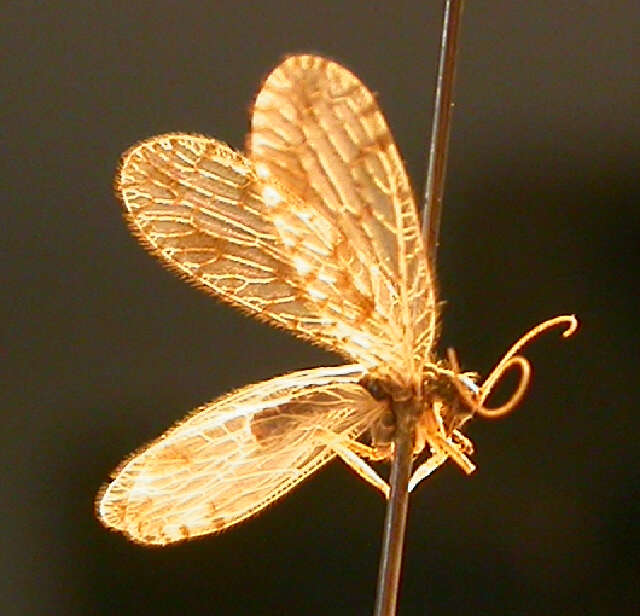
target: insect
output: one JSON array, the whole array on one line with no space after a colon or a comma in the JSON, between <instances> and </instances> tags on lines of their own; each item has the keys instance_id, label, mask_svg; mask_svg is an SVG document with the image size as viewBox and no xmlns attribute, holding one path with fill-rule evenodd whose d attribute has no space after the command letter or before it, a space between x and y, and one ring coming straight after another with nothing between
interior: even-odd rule
<instances>
[{"instance_id":1,"label":"insect","mask_svg":"<svg viewBox=\"0 0 640 616\"><path fill-rule=\"evenodd\" d=\"M269 75L256 98L245 157L217 140L197 135L167 134L139 143L124 155L116 183L132 230L149 251L190 282L258 318L344 356L349 364L301 371L247 386L201 407L122 463L97 499L97 514L104 524L141 543L161 545L226 529L263 509L336 456L388 498L389 486L369 462L392 460L394 424L399 407L411 414L415 425L413 450L417 465L410 482L411 489L450 457L467 473L475 469L469 457L473 447L461 428L474 415L495 416L508 412L520 401L530 377L529 362L517 353L532 338L554 325L566 325L565 337L577 328L575 316L560 316L540 324L515 343L481 386L475 374L461 372L453 350L445 361L434 356L439 314L434 275L428 263L412 191L396 146L373 94L346 68L318 56L290 56ZM499 408L485 408L485 401L505 370L518 367L521 379L510 400Z\"/></svg>"}]
</instances>

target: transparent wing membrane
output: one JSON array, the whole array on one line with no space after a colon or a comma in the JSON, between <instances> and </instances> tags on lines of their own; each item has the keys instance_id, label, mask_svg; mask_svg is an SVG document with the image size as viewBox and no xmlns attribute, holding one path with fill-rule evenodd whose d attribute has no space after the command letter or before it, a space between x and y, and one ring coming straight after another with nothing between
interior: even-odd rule
<instances>
[{"instance_id":1,"label":"transparent wing membrane","mask_svg":"<svg viewBox=\"0 0 640 616\"><path fill-rule=\"evenodd\" d=\"M203 406L124 463L100 499L98 513L105 524L123 532L136 541L148 544L163 544L222 530L256 513L284 494L336 455L330 444L344 445L360 436L383 411L385 403L377 401L357 382L365 373L361 366L343 366L298 372L246 387Z\"/></svg>"},{"instance_id":2,"label":"transparent wing membrane","mask_svg":"<svg viewBox=\"0 0 640 616\"><path fill-rule=\"evenodd\" d=\"M315 55L289 57L269 75L255 101L246 157L213 139L197 135L167 134L146 140L125 153L116 182L133 232L155 256L190 282L254 316L346 357L353 365L299 372L246 387L204 406L123 463L97 501L101 521L141 543L162 544L222 530L260 511L336 455L386 496L390 487L367 462L393 457L393 401L410 404L415 415L414 458L426 449L431 455L419 465L410 482L411 489L450 457L467 472L473 470L470 441L458 429L474 414L492 418L510 411L522 398L531 373L527 360L518 354L528 342L551 327L566 325L565 337L576 330L575 316L563 316L544 322L520 338L481 386L460 369L454 352L445 363L431 355L437 333L436 296L410 185L397 149L374 96L349 70ZM513 368L520 370L520 381L512 397L498 408L484 406L503 373Z\"/></svg>"},{"instance_id":3,"label":"transparent wing membrane","mask_svg":"<svg viewBox=\"0 0 640 616\"><path fill-rule=\"evenodd\" d=\"M390 345L396 350L387 354L392 366L411 379L419 375L422 365L428 358L436 333L435 296L420 232L418 216L408 178L389 129L372 93L350 71L335 63L316 56L294 56L287 59L269 75L255 101L248 144L249 155L263 175L276 178L303 199L314 215L329 220L347 236L349 252L338 256L350 275L349 284L369 299L372 310L361 331L377 326L373 336L377 345Z\"/></svg>"},{"instance_id":4,"label":"transparent wing membrane","mask_svg":"<svg viewBox=\"0 0 640 616\"><path fill-rule=\"evenodd\" d=\"M379 378L401 390L419 390L423 366L428 362L436 331L435 299L410 186L391 134L372 94L347 70L320 57L300 56L288 58L269 75L255 103L246 157L218 141L198 135L166 134L142 142L125 153L116 183L133 231L149 250L188 281L255 316L354 360L359 365L340 369L324 368L298 373L242 389L201 408L123 464L97 504L103 522L139 542L160 544L224 529L259 511L337 454L361 476L385 493L386 483L359 457L357 439L388 411L388 401L377 401L357 382L365 376Z\"/></svg>"},{"instance_id":5,"label":"transparent wing membrane","mask_svg":"<svg viewBox=\"0 0 640 616\"><path fill-rule=\"evenodd\" d=\"M404 384L417 384L435 338L435 299L419 230L418 217L406 174L386 124L372 94L346 68L319 58L300 56L289 58L269 76L256 100L247 158L215 140L199 136L172 134L152 138L131 149L124 157L117 183L134 232L151 251L193 283L252 314L366 365L370 370Z\"/></svg>"}]
</instances>

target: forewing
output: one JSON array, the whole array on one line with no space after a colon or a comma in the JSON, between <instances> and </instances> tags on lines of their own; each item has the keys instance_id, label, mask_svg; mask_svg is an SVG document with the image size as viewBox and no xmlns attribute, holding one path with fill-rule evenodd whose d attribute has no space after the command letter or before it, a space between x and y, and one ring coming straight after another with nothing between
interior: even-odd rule
<instances>
[{"instance_id":1,"label":"forewing","mask_svg":"<svg viewBox=\"0 0 640 616\"><path fill-rule=\"evenodd\" d=\"M336 454L325 444L332 438L354 439L364 432L384 410L386 403L375 400L358 382L366 374L362 366L354 365L302 371L246 387L202 407L131 458L115 473L113 482L107 486L97 505L100 518L106 526L119 530L137 542L160 545L222 530L256 513L287 492Z\"/></svg>"},{"instance_id":2,"label":"forewing","mask_svg":"<svg viewBox=\"0 0 640 616\"><path fill-rule=\"evenodd\" d=\"M346 235L347 243L338 256L342 266L349 274L351 283L368 301L371 313L361 324L362 344L376 344L380 355L405 377L414 377L428 358L436 333L436 308L434 287L428 267L416 209L406 172L388 127L372 93L350 72L338 64L316 56L294 56L287 59L269 75L256 99L248 145L249 155L264 176L276 178L291 191L302 197L315 216L330 219Z\"/></svg>"},{"instance_id":3,"label":"forewing","mask_svg":"<svg viewBox=\"0 0 640 616\"><path fill-rule=\"evenodd\" d=\"M152 138L134 147L124 156L117 182L133 230L147 247L166 264L184 274L187 279L252 314L356 360L370 368L384 364L397 367L402 357L403 324L384 315L395 288L385 279L370 275L369 267L378 267L355 253L350 229L343 229L334 211L305 201L275 179L261 175L252 162L218 141L198 136L171 134Z\"/></svg>"}]
</instances>

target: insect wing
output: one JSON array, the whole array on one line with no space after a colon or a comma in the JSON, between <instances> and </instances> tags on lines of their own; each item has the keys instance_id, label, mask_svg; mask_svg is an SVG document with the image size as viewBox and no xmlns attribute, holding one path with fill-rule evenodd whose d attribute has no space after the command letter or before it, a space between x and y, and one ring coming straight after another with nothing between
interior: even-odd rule
<instances>
[{"instance_id":1,"label":"insect wing","mask_svg":"<svg viewBox=\"0 0 640 616\"><path fill-rule=\"evenodd\" d=\"M247 150L260 172L279 181L300 196L316 217L331 220L346 235L347 245L338 247L331 256L349 276L348 287L357 291L364 300L358 325L363 349L347 346L348 353L359 361L367 361L370 354L377 354L380 364L388 364L403 376L416 374L429 358L436 333L436 306L434 286L427 264L417 212L408 178L389 129L372 93L349 71L338 64L316 56L291 56L269 75L256 99Z\"/></svg>"},{"instance_id":2,"label":"insect wing","mask_svg":"<svg viewBox=\"0 0 640 616\"><path fill-rule=\"evenodd\" d=\"M417 214L404 168L383 117L371 93L346 69L318 57L300 56L289 58L269 76L256 101L249 144L251 161L217 141L198 136L173 134L150 138L125 154L117 182L133 231L152 252L192 282L260 318L349 357L378 373L388 371L394 380L413 381L429 355L436 331L435 297L420 234Z\"/></svg>"},{"instance_id":3,"label":"insect wing","mask_svg":"<svg viewBox=\"0 0 640 616\"><path fill-rule=\"evenodd\" d=\"M272 179L266 180L258 175L252 162L221 143L204 137L175 134L152 138L133 148L124 157L118 180L118 187L127 210L130 225L143 244L166 264L184 274L187 280L215 293L219 297L274 325L284 327L303 337L349 356L359 357L368 368L393 359L396 348L389 344L378 347L362 326L372 317L373 299L363 295L352 283L344 263L334 255L341 250L348 252L349 240L333 219L311 210L296 196Z\"/></svg>"},{"instance_id":4,"label":"insect wing","mask_svg":"<svg viewBox=\"0 0 640 616\"><path fill-rule=\"evenodd\" d=\"M221 530L253 515L283 495L335 455L328 444L335 438L344 443L361 435L383 411L385 403L377 401L357 382L366 374L362 366L353 365L302 371L243 388L200 408L155 441L135 454L116 471L113 482L106 487L97 504L98 514L105 525L121 531L137 542L160 545Z\"/></svg>"}]
</instances>

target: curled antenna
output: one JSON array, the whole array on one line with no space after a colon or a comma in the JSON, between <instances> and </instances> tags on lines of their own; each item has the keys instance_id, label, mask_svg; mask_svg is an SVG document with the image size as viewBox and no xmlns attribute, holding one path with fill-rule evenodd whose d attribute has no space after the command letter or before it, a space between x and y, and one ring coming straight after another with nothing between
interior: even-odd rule
<instances>
[{"instance_id":1,"label":"curled antenna","mask_svg":"<svg viewBox=\"0 0 640 616\"><path fill-rule=\"evenodd\" d=\"M503 357L476 392L472 391L462 379L458 360L454 349L448 349L448 355L451 371L457 376L452 380L459 393L474 413L486 418L496 418L504 416L513 410L519 403L524 395L530 379L531 369L529 361L524 357L517 354L521 349L534 339L549 329L559 325L567 325L566 330L562 334L565 338L571 336L577 330L578 322L575 315L563 315L547 320L533 328L516 341ZM520 379L515 391L507 401L498 407L485 407L484 404L497 384L508 370L514 367L520 368Z\"/></svg>"}]
</instances>

